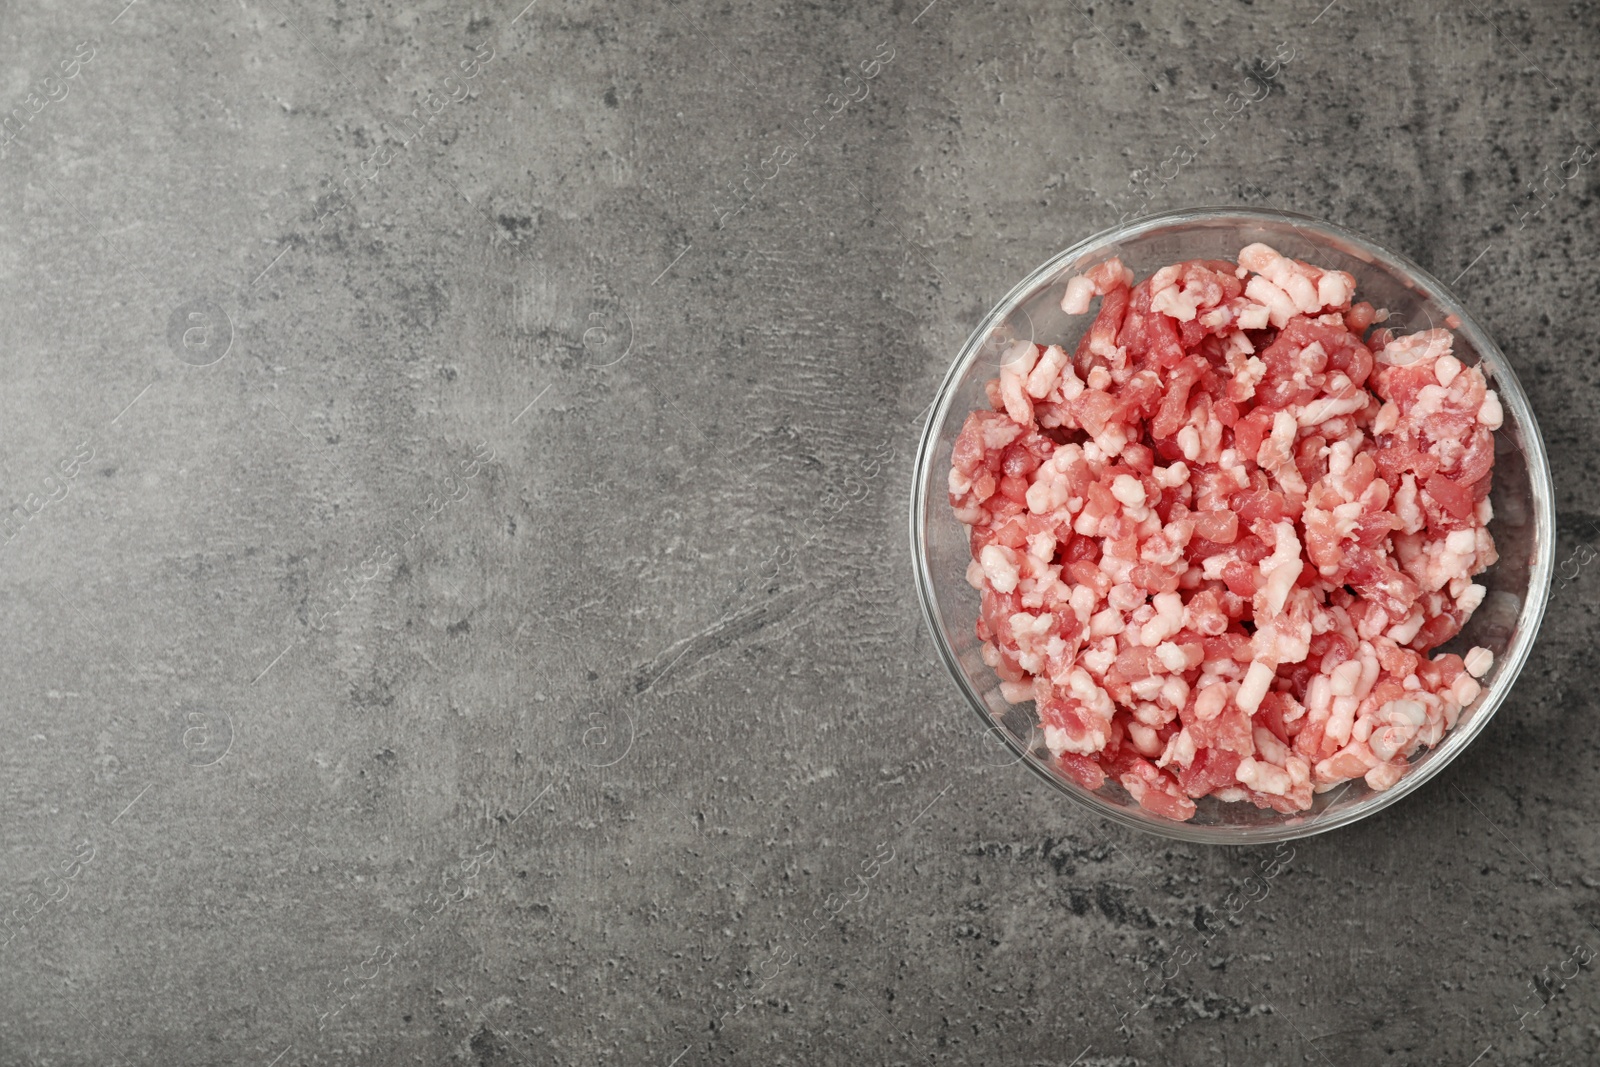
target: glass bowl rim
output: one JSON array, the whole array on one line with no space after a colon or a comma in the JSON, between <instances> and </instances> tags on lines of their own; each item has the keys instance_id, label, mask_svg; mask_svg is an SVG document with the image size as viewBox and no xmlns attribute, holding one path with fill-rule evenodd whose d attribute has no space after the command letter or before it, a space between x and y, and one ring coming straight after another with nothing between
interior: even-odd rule
<instances>
[{"instance_id":1,"label":"glass bowl rim","mask_svg":"<svg viewBox=\"0 0 1600 1067\"><path fill-rule=\"evenodd\" d=\"M961 348L941 382L922 431L913 468L910 521L914 578L922 614L942 662L975 715L1017 755L1019 761L1078 805L1126 827L1169 839L1206 844L1253 845L1301 839L1343 827L1383 810L1418 789L1456 759L1484 729L1511 690L1534 646L1547 603L1555 550L1554 490L1542 436L1534 412L1512 367L1497 344L1444 284L1412 260L1340 225L1297 212L1243 207L1199 207L1168 210L1105 229L1054 255L1013 287L984 317ZM1342 242L1364 260L1387 267L1461 321L1451 332L1462 335L1489 370L1502 404L1526 437L1522 450L1527 461L1534 528L1529 580L1513 640L1501 660L1494 683L1481 696L1471 721L1447 733L1428 763L1393 786L1337 813L1308 820L1293 815L1280 822L1248 827L1197 826L1115 806L1050 771L1040 759L997 724L951 648L937 612L923 526L928 501L925 490L940 428L948 416L956 389L994 326L1072 261L1102 248L1164 228L1228 221L1288 225L1297 231L1308 230L1324 241ZM1314 247L1320 242L1301 232Z\"/></svg>"}]
</instances>

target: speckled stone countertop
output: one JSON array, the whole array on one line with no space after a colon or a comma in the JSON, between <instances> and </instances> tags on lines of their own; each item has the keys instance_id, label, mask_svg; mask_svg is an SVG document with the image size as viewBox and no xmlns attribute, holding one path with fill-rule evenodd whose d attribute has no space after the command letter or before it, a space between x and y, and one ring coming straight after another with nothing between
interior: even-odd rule
<instances>
[{"instance_id":1,"label":"speckled stone countertop","mask_svg":"<svg viewBox=\"0 0 1600 1067\"><path fill-rule=\"evenodd\" d=\"M1581 4L1149 3L670 4L89 0L3 7L0 188L0 508L13 508L0 548L0 677L0 1065L416 1063L1212 1065L1591 1064L1600 1054L1600 841L1595 638L1600 600L1595 182L1598 10ZM1561 561L1542 636L1517 688L1474 747L1414 796L1360 825L1295 844L1262 900L1227 904L1274 851L1178 846L1102 823L993 754L934 657L911 587L905 517L917 423L956 349L985 311L1033 266L1122 216L1198 203L1297 209L1354 227L1450 281L1506 349L1538 413L1555 468ZM1196 930L1207 947L1182 967L1164 962Z\"/></svg>"}]
</instances>

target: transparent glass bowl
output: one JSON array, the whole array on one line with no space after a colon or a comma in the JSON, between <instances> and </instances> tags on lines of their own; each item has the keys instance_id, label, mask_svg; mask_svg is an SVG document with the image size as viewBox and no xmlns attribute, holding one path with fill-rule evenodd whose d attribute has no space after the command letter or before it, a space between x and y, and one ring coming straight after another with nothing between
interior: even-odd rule
<instances>
[{"instance_id":1,"label":"transparent glass bowl","mask_svg":"<svg viewBox=\"0 0 1600 1067\"><path fill-rule=\"evenodd\" d=\"M1503 353L1443 285L1413 263L1344 228L1297 214L1239 209L1190 209L1151 216L1090 238L1054 257L1013 288L971 336L944 378L924 431L914 472L911 521L915 576L921 605L939 654L970 707L1031 769L1074 801L1126 826L1183 841L1253 845L1308 836L1354 822L1398 801L1437 774L1478 736L1511 689L1537 635L1550 583L1555 547L1553 493L1544 447L1528 401ZM998 374L1003 352L1019 338L1073 349L1094 315L1068 317L1058 307L1066 279L1116 255L1141 279L1169 263L1198 258L1233 259L1243 246L1259 240L1294 258L1349 272L1357 280L1357 298L1392 311L1387 324L1401 333L1449 325L1458 359L1481 366L1504 407L1504 424L1497 434L1490 528L1501 559L1475 580L1489 589L1484 602L1446 652L1483 645L1496 655L1480 696L1435 748L1419 753L1406 776L1388 791L1374 792L1360 779L1316 796L1312 810L1292 815L1205 798L1190 822L1170 821L1144 811L1112 778L1092 793L1059 773L1043 741L1032 702L1010 706L1001 696L997 675L982 662L975 627L981 598L964 580L970 553L966 532L949 507L946 482L953 444L969 411L987 406L983 385Z\"/></svg>"}]
</instances>

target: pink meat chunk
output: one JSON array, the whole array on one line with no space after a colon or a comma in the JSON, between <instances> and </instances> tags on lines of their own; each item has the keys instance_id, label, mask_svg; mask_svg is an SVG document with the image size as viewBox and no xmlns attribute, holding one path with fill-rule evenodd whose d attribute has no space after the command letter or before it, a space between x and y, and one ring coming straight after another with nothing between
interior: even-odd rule
<instances>
[{"instance_id":1,"label":"pink meat chunk","mask_svg":"<svg viewBox=\"0 0 1600 1067\"><path fill-rule=\"evenodd\" d=\"M1293 260L1260 243L1241 250L1237 260L1174 263L1141 282L1115 258L1067 282L1062 307L1076 315L1100 307L1076 349L1020 343L986 389L992 408L970 413L952 450L950 504L970 535L969 581L982 596L977 635L1009 701L1034 701L1046 744L1068 778L1091 790L1112 779L1156 816L1186 821L1206 795L1290 813L1310 809L1314 795L1357 777L1378 791L1398 783L1419 751L1438 742L1478 696L1493 654L1475 647L1464 657L1434 651L1459 632L1486 593L1472 578L1496 561L1488 499L1501 406L1480 370L1454 357L1450 331L1439 329L1398 337L1372 324L1383 315L1355 298L1352 276Z\"/></svg>"}]
</instances>

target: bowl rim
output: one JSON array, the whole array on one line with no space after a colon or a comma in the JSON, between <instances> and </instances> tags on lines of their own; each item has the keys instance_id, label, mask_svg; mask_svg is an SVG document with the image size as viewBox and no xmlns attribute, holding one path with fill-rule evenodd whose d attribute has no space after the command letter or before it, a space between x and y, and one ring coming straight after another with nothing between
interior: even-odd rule
<instances>
[{"instance_id":1,"label":"bowl rim","mask_svg":"<svg viewBox=\"0 0 1600 1067\"><path fill-rule=\"evenodd\" d=\"M985 315L963 345L941 381L922 430L913 467L910 518L913 575L923 618L942 663L975 714L1036 774L1076 804L1121 825L1164 838L1204 844L1260 845L1309 837L1346 826L1390 807L1444 770L1483 731L1511 690L1535 644L1548 600L1555 550L1554 489L1542 436L1534 412L1508 358L1447 286L1411 259L1341 225L1301 213L1275 209L1219 206L1172 209L1107 228L1057 253L1021 280ZM1490 371L1502 404L1525 431L1526 441L1518 446L1527 460L1534 528L1528 588L1518 617L1516 636L1501 660L1493 685L1483 693L1471 721L1447 732L1427 765L1394 785L1337 814L1311 819L1292 815L1281 822L1249 827L1201 826L1114 806L1053 772L1007 730L1000 727L966 675L946 637L936 609L923 522L928 511L926 487L940 427L948 416L957 386L994 326L1056 276L1067 263L1101 248L1171 226L1225 222L1287 224L1314 246L1318 244L1301 227L1365 254L1364 259L1392 268L1460 322L1451 332L1464 337Z\"/></svg>"}]
</instances>

